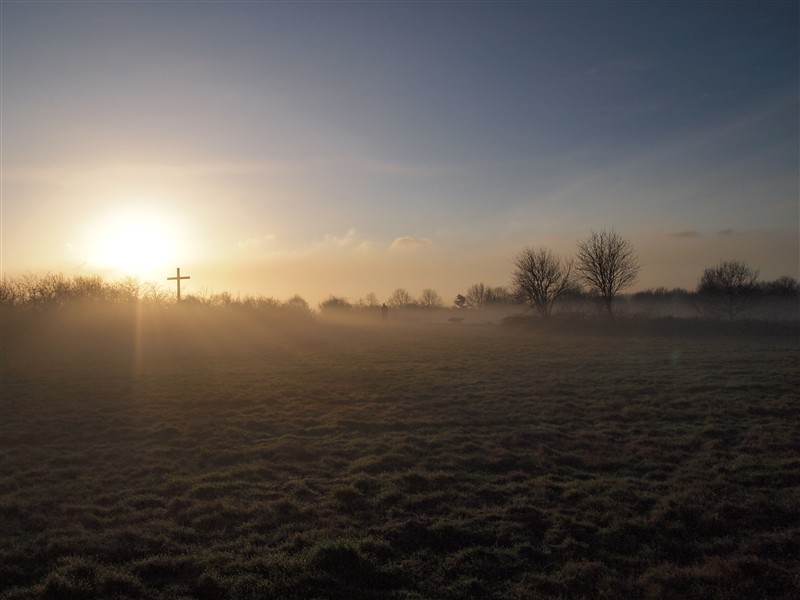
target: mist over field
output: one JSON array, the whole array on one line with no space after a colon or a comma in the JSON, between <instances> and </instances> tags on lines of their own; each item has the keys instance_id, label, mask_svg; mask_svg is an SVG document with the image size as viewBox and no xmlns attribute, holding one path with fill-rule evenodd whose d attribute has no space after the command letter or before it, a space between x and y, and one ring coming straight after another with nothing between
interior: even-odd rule
<instances>
[{"instance_id":1,"label":"mist over field","mask_svg":"<svg viewBox=\"0 0 800 600\"><path fill-rule=\"evenodd\" d=\"M797 600L800 588L800 2L751 2L422 2L0 1L0 600L597 600Z\"/></svg>"},{"instance_id":2,"label":"mist over field","mask_svg":"<svg viewBox=\"0 0 800 600\"><path fill-rule=\"evenodd\" d=\"M797 326L788 322L760 330L744 323L664 330L582 326L449 322L444 318L399 317L336 321L302 311L270 313L189 305L82 305L17 312L7 309L2 313L2 476L0 581L2 598L754 598L794 598L800 590L796 559L800 546L800 471L797 394L800 377Z\"/></svg>"}]
</instances>

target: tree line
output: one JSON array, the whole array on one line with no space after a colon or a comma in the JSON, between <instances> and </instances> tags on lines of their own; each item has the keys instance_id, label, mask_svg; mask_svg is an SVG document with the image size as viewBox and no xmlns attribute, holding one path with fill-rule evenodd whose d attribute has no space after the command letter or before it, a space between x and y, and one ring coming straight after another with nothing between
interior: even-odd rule
<instances>
[{"instance_id":1,"label":"tree line","mask_svg":"<svg viewBox=\"0 0 800 600\"><path fill-rule=\"evenodd\" d=\"M125 304L133 303L154 306L164 306L177 303L174 293L153 282L142 282L130 276L116 281L107 281L97 275L68 278L62 274L49 273L42 276L27 274L16 277L4 276L0 282L0 306L25 308L63 306L80 303ZM182 297L181 304L187 306L202 306L259 310L290 310L296 313L311 313L311 307L301 296L295 295L284 301L261 295L234 296L227 292L210 294L188 294Z\"/></svg>"},{"instance_id":2,"label":"tree line","mask_svg":"<svg viewBox=\"0 0 800 600\"><path fill-rule=\"evenodd\" d=\"M595 299L609 317L614 317L614 300L637 280L640 267L633 245L613 230L592 231L588 237L578 242L576 257L564 260L546 248L524 248L514 260L515 269L512 275L514 294L545 318L550 316L556 303L564 296L585 293ZM633 299L640 300L661 296L684 297L701 316L712 318L722 318L732 321L754 307L758 301L764 299L793 301L795 318L800 308L800 288L797 281L787 275L769 283L758 281L759 271L740 260L725 260L704 270L693 294L680 289L668 292L662 287L656 292L634 294Z\"/></svg>"},{"instance_id":3,"label":"tree line","mask_svg":"<svg viewBox=\"0 0 800 600\"><path fill-rule=\"evenodd\" d=\"M436 290L426 287L417 298L405 288L396 288L383 303L373 292L355 301L331 294L317 306L321 313L374 310L385 304L392 308L415 309L450 308L461 311L478 311L492 307L522 307L547 320L563 304L567 313L577 307L591 306L613 318L620 294L637 280L640 264L633 245L613 230L595 231L578 242L575 257L564 258L545 247L524 247L514 258L510 286L491 286L481 282L473 284L447 304ZM800 314L800 287L794 278L784 276L772 281L759 281L759 271L740 260L724 260L703 270L694 291L660 288L632 294L627 298L642 308L657 303L680 305L705 318L719 318L732 321L744 315L760 303L782 303L796 319ZM174 294L153 283L144 283L130 277L109 283L98 276L77 276L70 279L60 274L29 275L3 277L0 283L0 306L34 307L64 305L77 302L136 303L166 305L174 302ZM308 303L297 294L285 302L264 296L233 296L227 292L216 294L190 294L183 298L181 304L262 310L291 310L295 313L308 314L312 312Z\"/></svg>"},{"instance_id":4,"label":"tree line","mask_svg":"<svg viewBox=\"0 0 800 600\"><path fill-rule=\"evenodd\" d=\"M611 318L615 313L615 301L623 291L635 283L640 271L640 264L632 243L613 230L603 230L598 232L592 231L588 237L578 242L575 257L562 258L546 247L525 247L515 257L510 286L491 286L481 282L473 284L463 293L456 294L451 307L462 310L479 310L490 307L514 305L524 306L543 318L550 318L560 301L573 308L577 305L594 305ZM758 281L759 272L740 260L724 260L704 270L694 291L660 288L632 294L629 298L640 308L657 302L680 304L703 317L735 320L762 301L790 303L796 316L800 316L800 287L795 279L785 276L772 281ZM404 288L397 288L387 300L389 307L414 307L431 308L444 306L441 297L433 290L427 289L416 299ZM336 310L379 306L373 293L351 305L345 298L331 296L320 305L321 310Z\"/></svg>"}]
</instances>

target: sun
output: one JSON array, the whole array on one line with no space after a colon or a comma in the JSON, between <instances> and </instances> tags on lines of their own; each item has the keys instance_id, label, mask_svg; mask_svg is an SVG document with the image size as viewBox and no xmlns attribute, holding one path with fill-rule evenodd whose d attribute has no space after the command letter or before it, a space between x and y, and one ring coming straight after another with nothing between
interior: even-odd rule
<instances>
[{"instance_id":1,"label":"sun","mask_svg":"<svg viewBox=\"0 0 800 600\"><path fill-rule=\"evenodd\" d=\"M88 262L93 265L104 270L109 270L121 275L148 276L177 260L176 251L180 233L167 215L156 210L139 208L134 207L115 211L100 218L96 221L89 236L90 242Z\"/></svg>"}]
</instances>

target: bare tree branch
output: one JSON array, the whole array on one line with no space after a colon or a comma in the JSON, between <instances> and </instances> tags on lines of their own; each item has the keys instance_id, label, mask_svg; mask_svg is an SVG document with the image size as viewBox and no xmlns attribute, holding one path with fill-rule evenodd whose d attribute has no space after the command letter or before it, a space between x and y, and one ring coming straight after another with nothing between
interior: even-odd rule
<instances>
[{"instance_id":1,"label":"bare tree branch","mask_svg":"<svg viewBox=\"0 0 800 600\"><path fill-rule=\"evenodd\" d=\"M609 316L613 316L612 303L615 296L622 290L636 282L640 267L631 243L612 230L604 230L599 232L592 231L587 239L579 243L576 268L578 278L602 299Z\"/></svg>"},{"instance_id":2,"label":"bare tree branch","mask_svg":"<svg viewBox=\"0 0 800 600\"><path fill-rule=\"evenodd\" d=\"M700 311L707 316L713 316L722 312L728 320L733 321L742 312L752 307L758 291L758 280L759 271L751 268L744 262L739 260L723 261L716 266L705 269L698 283L697 292L700 303Z\"/></svg>"},{"instance_id":3,"label":"bare tree branch","mask_svg":"<svg viewBox=\"0 0 800 600\"><path fill-rule=\"evenodd\" d=\"M571 261L563 261L548 249L544 248L534 249L526 247L514 259L515 270L512 275L512 280L515 292L520 299L537 310L543 318L550 316L554 305L557 300L572 283L573 266Z\"/></svg>"}]
</instances>

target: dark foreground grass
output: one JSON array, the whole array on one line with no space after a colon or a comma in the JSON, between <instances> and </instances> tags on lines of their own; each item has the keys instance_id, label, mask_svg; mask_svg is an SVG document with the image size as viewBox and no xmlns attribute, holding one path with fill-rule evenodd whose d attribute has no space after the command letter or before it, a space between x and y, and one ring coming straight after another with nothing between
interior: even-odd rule
<instances>
[{"instance_id":1,"label":"dark foreground grass","mask_svg":"<svg viewBox=\"0 0 800 600\"><path fill-rule=\"evenodd\" d=\"M362 327L253 322L242 316L160 309L149 314L67 314L5 319L2 343L2 478L0 579L2 598L796 598L800 592L800 457L798 341L793 336L699 337L560 335L493 326L401 325Z\"/></svg>"}]
</instances>

